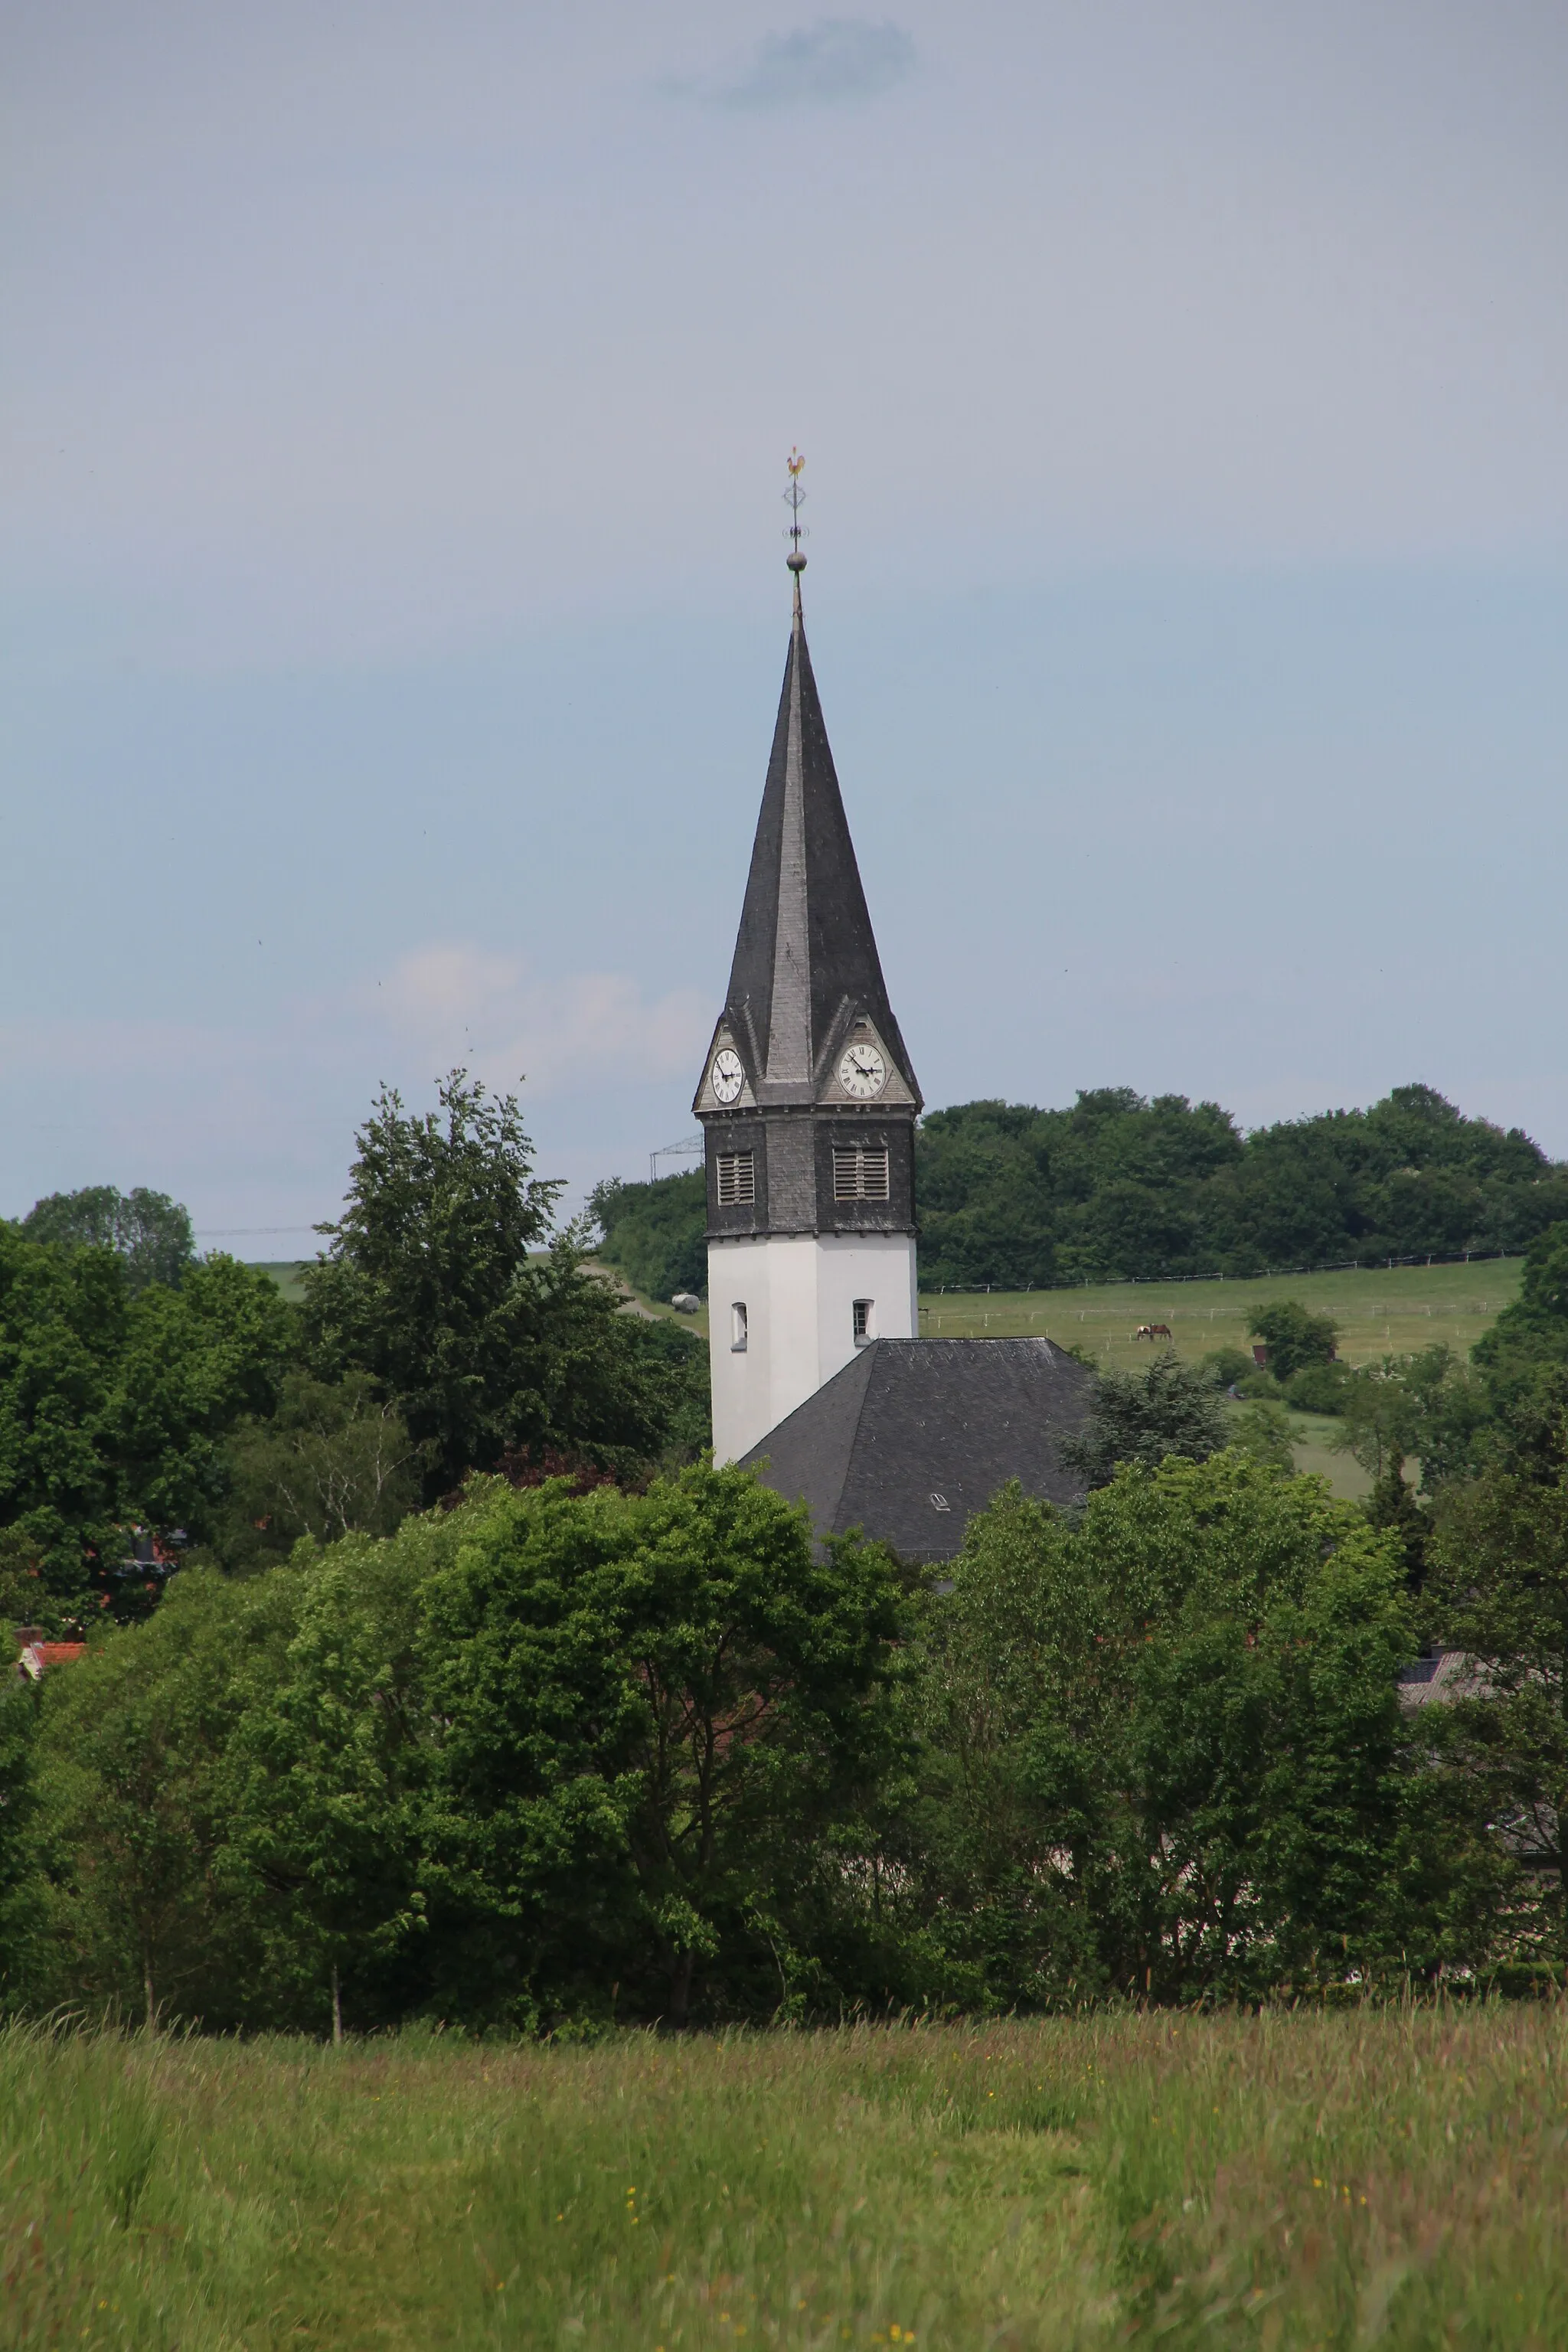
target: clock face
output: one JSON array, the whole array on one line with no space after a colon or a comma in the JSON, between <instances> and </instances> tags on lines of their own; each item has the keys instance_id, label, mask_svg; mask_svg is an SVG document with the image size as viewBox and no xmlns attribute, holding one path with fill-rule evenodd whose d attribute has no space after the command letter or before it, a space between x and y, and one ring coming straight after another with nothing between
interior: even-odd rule
<instances>
[{"instance_id":1,"label":"clock face","mask_svg":"<svg viewBox=\"0 0 1568 2352\"><path fill-rule=\"evenodd\" d=\"M739 1056L732 1048L724 1047L715 1055L710 1070L710 1080L714 1095L721 1104L730 1105L738 1098L744 1082L743 1067Z\"/></svg>"},{"instance_id":2,"label":"clock face","mask_svg":"<svg viewBox=\"0 0 1568 2352\"><path fill-rule=\"evenodd\" d=\"M838 1078L847 1093L858 1098L866 1099L879 1094L886 1083L888 1075L887 1066L880 1052L870 1044L854 1044L849 1046L841 1058L838 1067Z\"/></svg>"}]
</instances>

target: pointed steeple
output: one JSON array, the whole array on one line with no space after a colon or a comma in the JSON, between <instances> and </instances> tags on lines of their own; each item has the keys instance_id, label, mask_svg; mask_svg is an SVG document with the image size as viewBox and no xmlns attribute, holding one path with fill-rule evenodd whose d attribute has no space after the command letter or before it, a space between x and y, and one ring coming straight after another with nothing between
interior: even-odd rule
<instances>
[{"instance_id":1,"label":"pointed steeple","mask_svg":"<svg viewBox=\"0 0 1568 2352\"><path fill-rule=\"evenodd\" d=\"M870 1022L918 1107L919 1088L890 1007L829 745L804 628L798 548L789 562L795 576L792 633L776 724L722 1021L738 1040L758 1105L804 1103L820 1098L830 1064L858 1019Z\"/></svg>"}]
</instances>

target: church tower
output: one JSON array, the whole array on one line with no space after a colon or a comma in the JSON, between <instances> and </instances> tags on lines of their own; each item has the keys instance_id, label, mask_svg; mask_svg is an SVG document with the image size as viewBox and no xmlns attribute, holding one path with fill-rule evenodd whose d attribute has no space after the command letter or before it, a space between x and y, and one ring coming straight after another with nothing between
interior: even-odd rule
<instances>
[{"instance_id":1,"label":"church tower","mask_svg":"<svg viewBox=\"0 0 1568 2352\"><path fill-rule=\"evenodd\" d=\"M794 575L794 627L727 995L692 1107L705 1132L714 1456L721 1463L741 1457L874 1339L917 1335L912 1129L922 1099L888 998L803 630L798 534L788 562Z\"/></svg>"}]
</instances>

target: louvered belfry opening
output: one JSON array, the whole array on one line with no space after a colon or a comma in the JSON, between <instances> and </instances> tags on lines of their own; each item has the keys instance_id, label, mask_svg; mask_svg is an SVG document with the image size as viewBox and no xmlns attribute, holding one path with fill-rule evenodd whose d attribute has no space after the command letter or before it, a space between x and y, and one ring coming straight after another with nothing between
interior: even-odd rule
<instances>
[{"instance_id":1,"label":"louvered belfry opening","mask_svg":"<svg viewBox=\"0 0 1568 2352\"><path fill-rule=\"evenodd\" d=\"M720 1206L752 1205L755 1199L754 1157L751 1150L720 1153L716 1156L717 1197Z\"/></svg>"},{"instance_id":2,"label":"louvered belfry opening","mask_svg":"<svg viewBox=\"0 0 1568 2352\"><path fill-rule=\"evenodd\" d=\"M889 1158L887 1145L839 1144L833 1145L834 1197L837 1202L868 1201L887 1201L889 1196Z\"/></svg>"}]
</instances>

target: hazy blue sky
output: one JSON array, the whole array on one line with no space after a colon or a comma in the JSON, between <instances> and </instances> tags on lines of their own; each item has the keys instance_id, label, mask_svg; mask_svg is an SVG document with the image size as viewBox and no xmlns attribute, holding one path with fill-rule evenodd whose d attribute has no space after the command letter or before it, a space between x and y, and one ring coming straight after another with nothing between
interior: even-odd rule
<instances>
[{"instance_id":1,"label":"hazy blue sky","mask_svg":"<svg viewBox=\"0 0 1568 2352\"><path fill-rule=\"evenodd\" d=\"M5 642L0 785L0 1214L94 1180L170 1189L247 1255L290 1254L338 1201L353 1129L384 1076L419 1103L455 1058L523 1091L543 1167L581 1187L679 1137L728 963L785 649L783 457L807 452L811 643L892 995L931 1103L994 1093L1049 1102L1097 1083L1217 1096L1249 1123L1372 1097L1415 1076L1568 1153L1568 13L1558 0L968 0L861 17L734 5L0 0L5 352L0 398Z\"/></svg>"}]
</instances>

